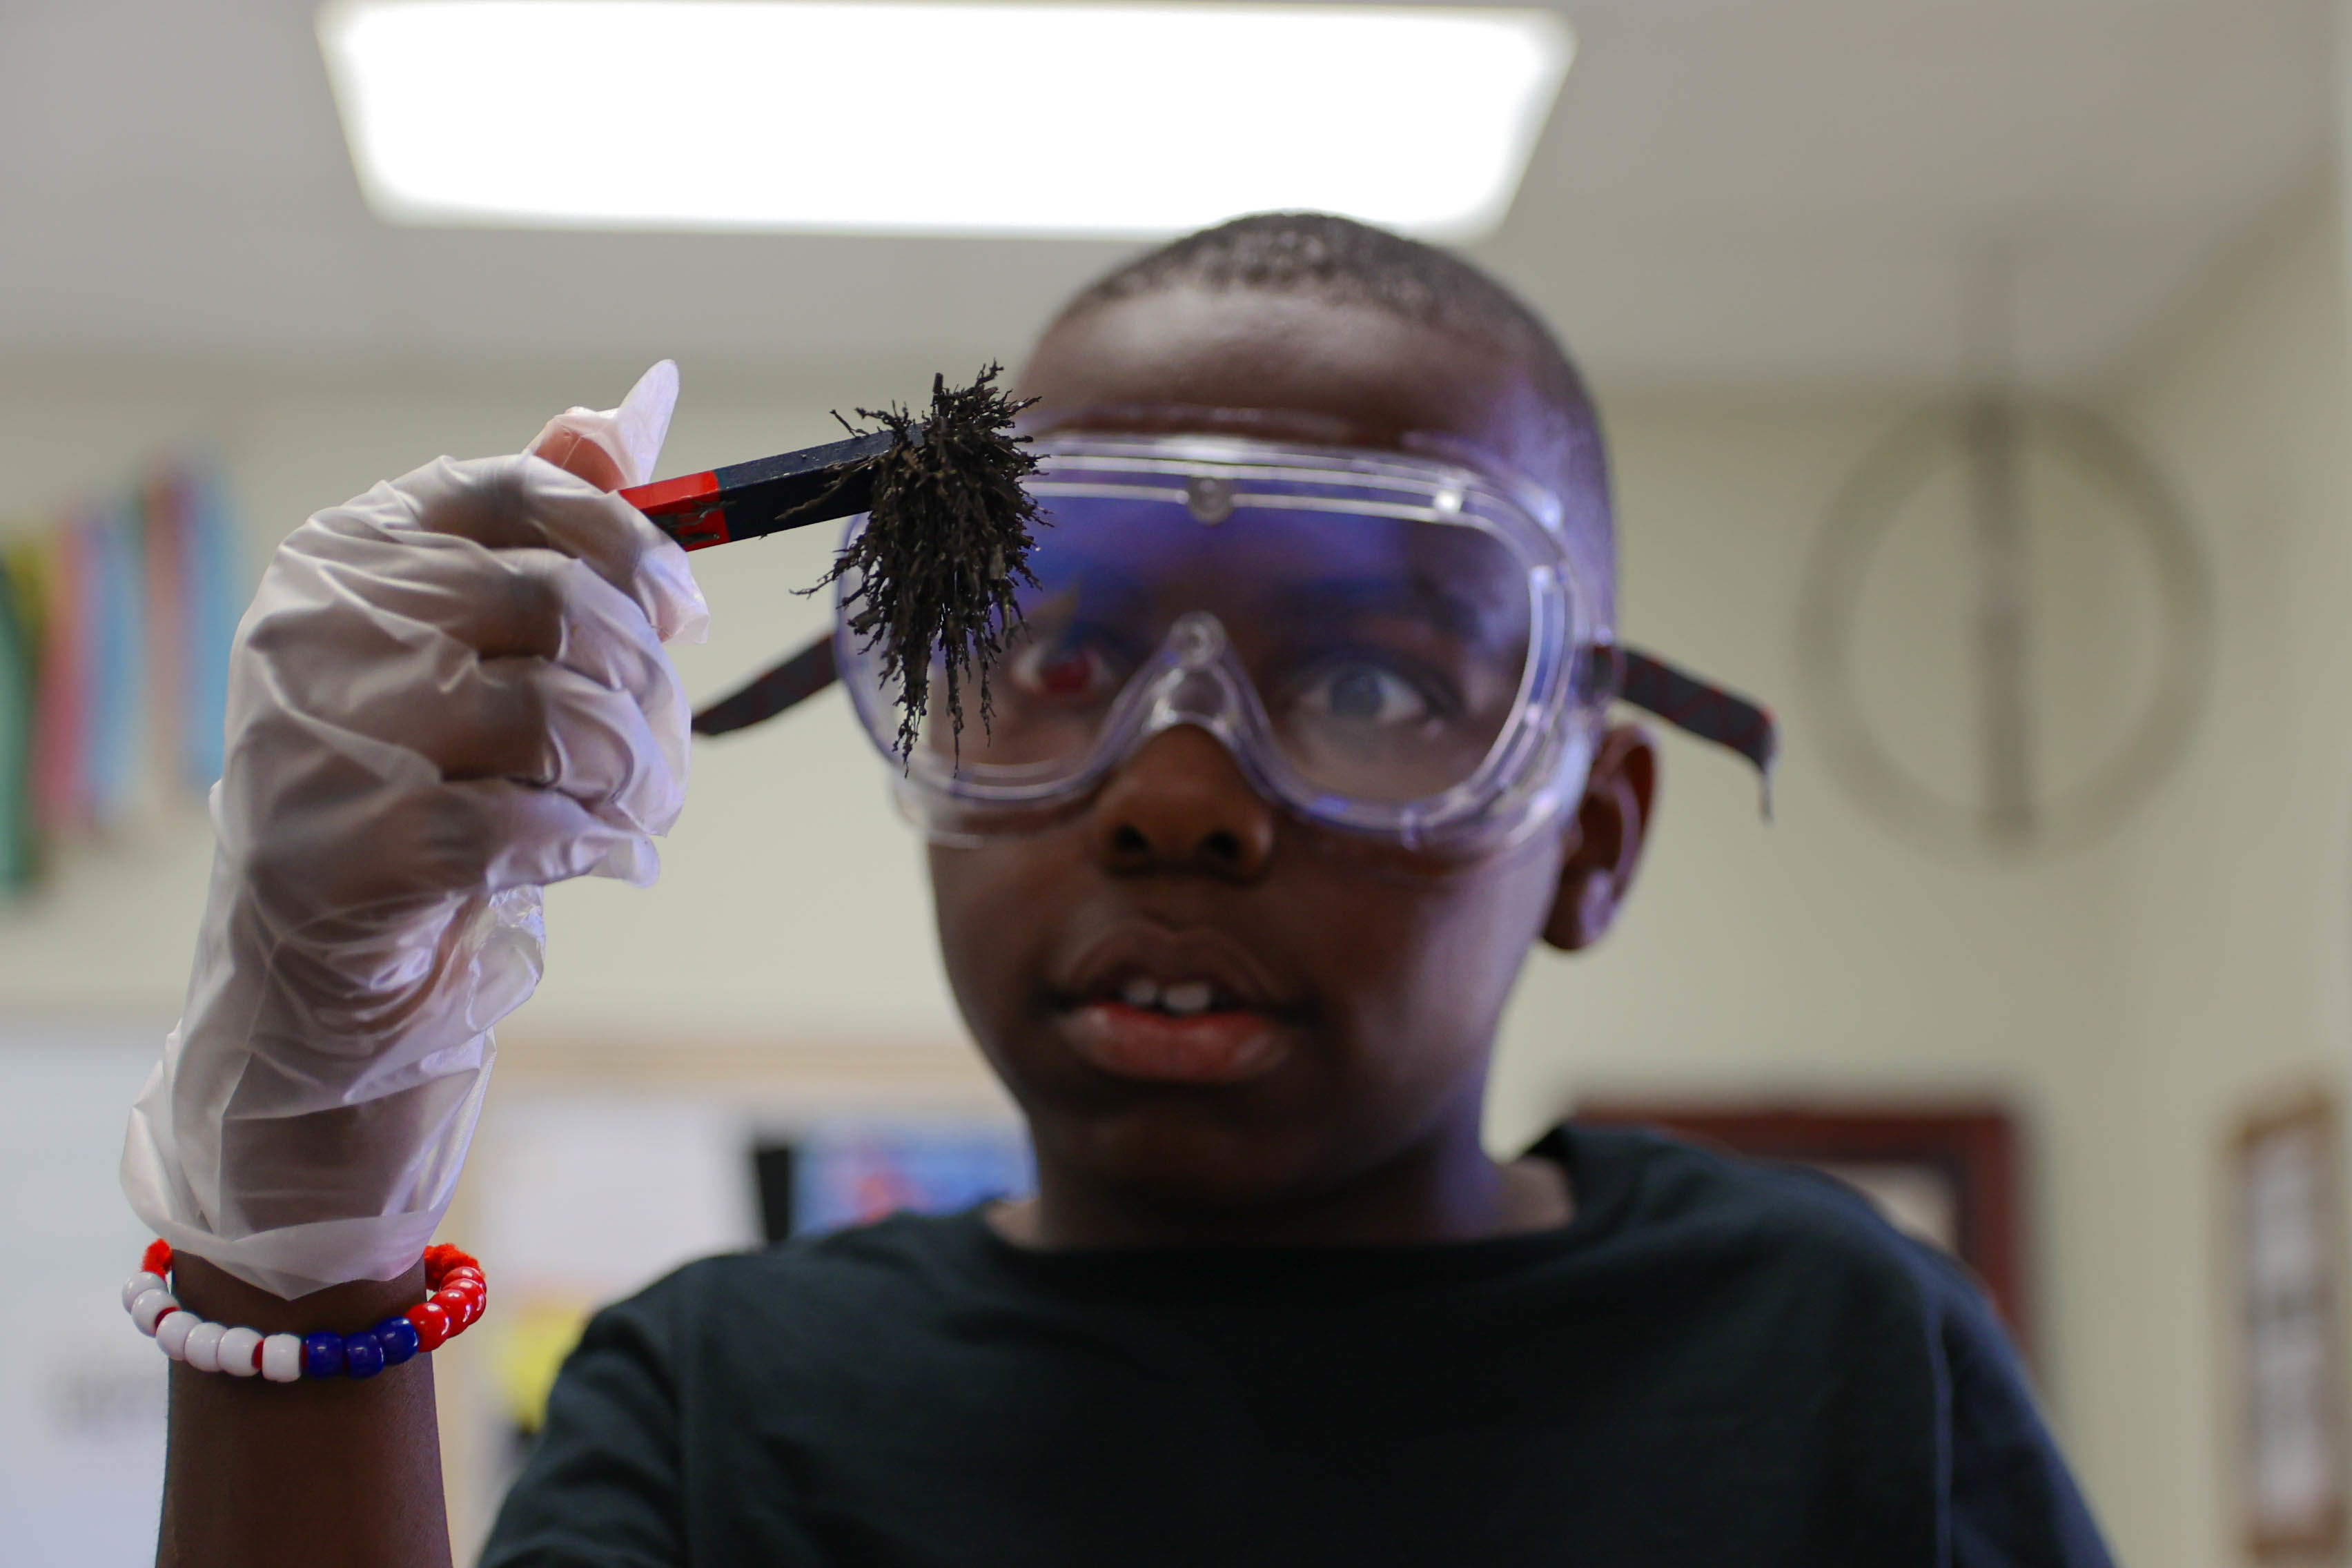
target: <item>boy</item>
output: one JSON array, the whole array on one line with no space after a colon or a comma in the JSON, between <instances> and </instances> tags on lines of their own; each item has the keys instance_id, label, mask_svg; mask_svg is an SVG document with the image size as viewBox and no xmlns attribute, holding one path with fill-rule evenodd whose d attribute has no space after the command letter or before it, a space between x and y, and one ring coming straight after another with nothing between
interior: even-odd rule
<instances>
[{"instance_id":1,"label":"boy","mask_svg":"<svg viewBox=\"0 0 2352 1568\"><path fill-rule=\"evenodd\" d=\"M1613 548L1598 423L1573 370L1538 321L1485 276L1444 254L1334 217L1241 219L1143 258L1079 297L1042 339L1024 374L1054 518L1027 629L995 674L986 733L925 735L897 786L928 832L946 965L974 1037L1019 1101L1037 1151L1033 1198L708 1262L605 1312L590 1327L496 1529L486 1563L2093 1563L2107 1559L1989 1310L1942 1261L1822 1183L1718 1160L1659 1138L1564 1128L1519 1161L1483 1152L1478 1110L1496 1023L1536 941L1576 951L1605 934L1633 880L1654 803L1656 755L1641 731L1603 722ZM432 1218L439 1182L367 1181L352 1169L453 1172L487 1056L457 1048L514 1001L494 943L507 889L597 868L646 875L642 837L673 815L678 706L648 639L696 608L658 547L539 463L421 479L320 518L288 548L363 586L247 623L250 661L328 631L373 674L350 701L374 737L415 742L436 775L395 774L394 841L430 846L436 872L342 872L331 892L273 899L268 889L317 876L317 856L269 852L276 820L331 819L335 768L286 740L291 776L328 783L246 787L232 762L218 887L188 1021L133 1127L180 1201L141 1209L193 1255L181 1268L189 1309L223 1322L348 1331L417 1300L415 1271L387 1282L253 1238ZM268 1387L175 1371L166 1561L415 1564L442 1561L429 1382L410 1366L370 1381ZM333 1075L320 1061L463 1059L384 1097L289 1095L318 1133L206 1133L207 954L233 976L275 966L254 1007L373 1042L340 1052L314 1038L293 1081ZM533 720L523 747L510 727L421 714L385 672L415 640L346 627L352 598L464 621L479 668L593 666L601 692L481 710ZM645 474L627 409L542 439L541 451L606 485ZM530 557L511 627L480 624L487 590L428 593L434 553ZM248 919L285 935L325 928L308 983L276 957L239 960L239 910L298 905L302 918ZM879 741L888 737L887 688L844 643L845 680ZM236 1048L277 1061L284 1031L245 1030ZM437 691L462 689L474 666L436 662Z\"/></svg>"}]
</instances>

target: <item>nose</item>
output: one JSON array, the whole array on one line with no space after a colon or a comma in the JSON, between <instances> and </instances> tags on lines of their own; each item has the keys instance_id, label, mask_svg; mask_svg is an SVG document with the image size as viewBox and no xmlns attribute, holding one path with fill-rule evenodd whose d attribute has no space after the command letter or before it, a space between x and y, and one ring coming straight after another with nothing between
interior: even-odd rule
<instances>
[{"instance_id":1,"label":"nose","mask_svg":"<svg viewBox=\"0 0 2352 1568\"><path fill-rule=\"evenodd\" d=\"M1098 798L1094 810L1098 852L1107 869L1124 875L1168 872L1203 874L1234 883L1253 882L1264 875L1272 857L1277 826L1276 809L1253 789L1222 742L1197 725L1180 724L1153 737L1123 765Z\"/></svg>"}]
</instances>

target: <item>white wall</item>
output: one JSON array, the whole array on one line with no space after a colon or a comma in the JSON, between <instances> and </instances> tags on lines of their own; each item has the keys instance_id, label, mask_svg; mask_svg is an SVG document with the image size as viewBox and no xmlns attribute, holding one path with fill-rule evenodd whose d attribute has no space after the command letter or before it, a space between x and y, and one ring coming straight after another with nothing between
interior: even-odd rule
<instances>
[{"instance_id":1,"label":"white wall","mask_svg":"<svg viewBox=\"0 0 2352 1568\"><path fill-rule=\"evenodd\" d=\"M2352 486L2330 437L2345 426L2342 324L2330 216L2315 202L2297 212L2132 374L2116 397L2190 489L2223 577L2220 699L2186 770L2125 836L2093 852L2017 868L1929 859L1869 824L1828 779L1793 691L1794 614L1800 565L1840 480L1900 407L1864 397L1608 398L1624 519L1628 637L1779 700L1792 728L1775 823L1766 827L1740 763L1671 740L1664 814L1645 880L1622 928L1591 958L1536 957L1507 1021L1491 1103L1497 1145L1528 1138L1578 1094L1798 1087L1849 1096L1982 1090L2012 1095L2031 1115L2042 1371L2053 1413L2126 1560L2149 1564L2224 1562L2213 1194L2216 1141L2237 1098L2287 1072L2341 1059L2350 1010L2352 698L2337 696L2352 548L2334 521ZM653 891L574 885L551 897L549 980L508 1033L542 1062L570 1043L657 1053L722 1042L933 1046L958 1034L935 963L916 843L887 810L880 770L834 695L794 719L698 751L692 803ZM615 397L635 365L538 366L499 375L121 363L0 366L0 512L64 500L168 441L216 441L259 542L376 478L435 455L511 449L562 403ZM0 919L0 1012L168 1013L177 1005L205 858L200 820L192 813L70 854L52 889ZM827 407L922 388L919 366L825 367L714 385L691 364L667 470L740 458L823 435ZM679 654L690 689L711 694L816 627L819 607L789 594L821 570L827 542L805 537L729 550L697 563L717 616L712 644ZM2105 626L2091 613L2044 652L2095 668Z\"/></svg>"},{"instance_id":2,"label":"white wall","mask_svg":"<svg viewBox=\"0 0 2352 1568\"><path fill-rule=\"evenodd\" d=\"M2184 489L2210 541L2221 626L2210 712L2183 773L2131 830L2101 854L2122 968L2114 998L2120 1027L2098 1075L2101 1161L2083 1197L2094 1215L2076 1237L2085 1271L2105 1282L2114 1305L2076 1302L2084 1378L2103 1390L2095 1459L2138 1561L2241 1562L2227 1486L2235 1382L2230 1372L2221 1156L2236 1118L2303 1084L2352 1097L2352 381L2347 381L2345 259L2336 204L2316 200L2286 216L2120 380L2116 405Z\"/></svg>"}]
</instances>

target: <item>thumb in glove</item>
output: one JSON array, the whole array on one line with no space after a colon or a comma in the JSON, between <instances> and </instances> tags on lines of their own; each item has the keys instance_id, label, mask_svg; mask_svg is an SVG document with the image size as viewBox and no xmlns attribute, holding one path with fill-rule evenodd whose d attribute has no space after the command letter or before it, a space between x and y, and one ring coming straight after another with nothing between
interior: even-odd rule
<instances>
[{"instance_id":1,"label":"thumb in glove","mask_svg":"<svg viewBox=\"0 0 2352 1568\"><path fill-rule=\"evenodd\" d=\"M574 406L549 422L525 450L608 490L643 484L649 479L666 437L679 391L679 374L674 361L662 360L646 372L616 408L601 412Z\"/></svg>"}]
</instances>

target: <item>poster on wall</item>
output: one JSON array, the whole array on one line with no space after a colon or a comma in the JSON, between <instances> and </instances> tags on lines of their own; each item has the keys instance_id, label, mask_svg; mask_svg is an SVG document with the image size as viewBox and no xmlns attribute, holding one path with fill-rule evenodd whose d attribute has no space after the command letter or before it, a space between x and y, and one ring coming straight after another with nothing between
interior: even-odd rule
<instances>
[{"instance_id":1,"label":"poster on wall","mask_svg":"<svg viewBox=\"0 0 2352 1568\"><path fill-rule=\"evenodd\" d=\"M2247 1548L2259 1562L2334 1560L2346 1546L2345 1417L2338 1346L2336 1226L2336 1121L2332 1103L2316 1094L2279 1110L2248 1117L2231 1144L2229 1208L2240 1409L2240 1492Z\"/></svg>"},{"instance_id":2,"label":"poster on wall","mask_svg":"<svg viewBox=\"0 0 2352 1568\"><path fill-rule=\"evenodd\" d=\"M761 1181L765 1230L768 1240L870 1223L898 1212L943 1215L995 1198L1027 1194L1034 1185L1034 1160L1028 1141L1016 1127L1001 1123L854 1120L820 1122L788 1144L766 1144L754 1152ZM773 1173L780 1153L789 1158L789 1197L780 1204L772 1199Z\"/></svg>"}]
</instances>

